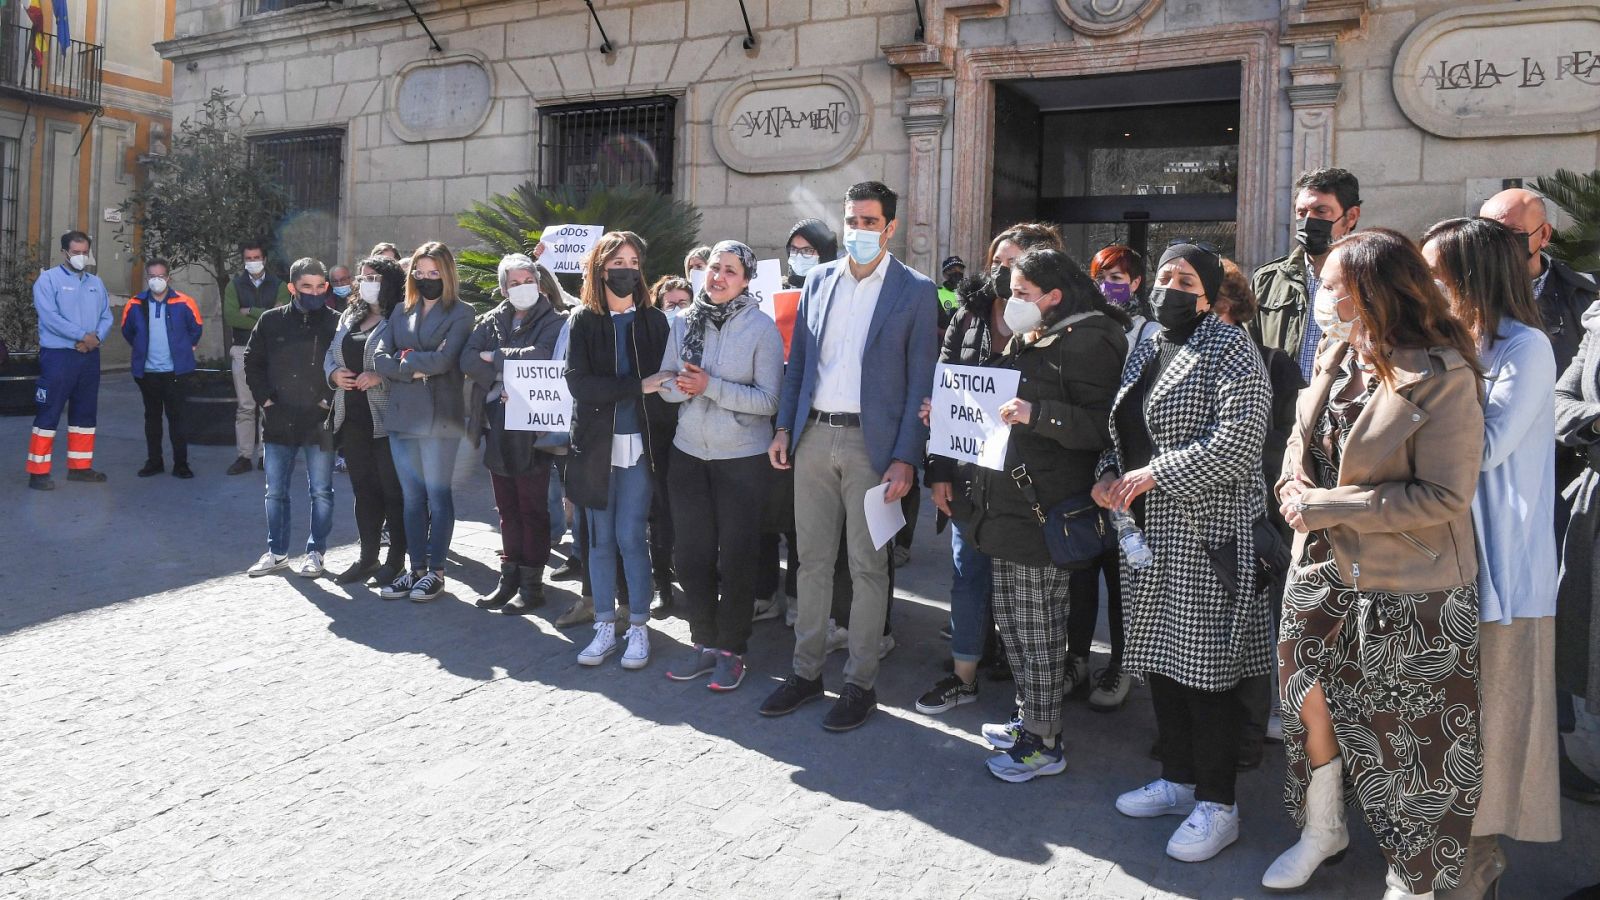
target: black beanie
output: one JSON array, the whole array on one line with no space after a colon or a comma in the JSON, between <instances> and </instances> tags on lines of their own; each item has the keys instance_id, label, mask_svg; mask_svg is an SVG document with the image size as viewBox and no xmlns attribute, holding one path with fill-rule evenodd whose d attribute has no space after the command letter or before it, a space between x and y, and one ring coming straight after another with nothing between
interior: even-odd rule
<instances>
[{"instance_id":1,"label":"black beanie","mask_svg":"<svg viewBox=\"0 0 1600 900\"><path fill-rule=\"evenodd\" d=\"M1224 275L1220 255L1213 251L1207 250L1193 244L1175 244L1167 249L1160 259L1157 271L1175 259L1182 259L1188 262L1196 272L1204 290L1205 297L1209 303L1215 303L1220 292Z\"/></svg>"}]
</instances>

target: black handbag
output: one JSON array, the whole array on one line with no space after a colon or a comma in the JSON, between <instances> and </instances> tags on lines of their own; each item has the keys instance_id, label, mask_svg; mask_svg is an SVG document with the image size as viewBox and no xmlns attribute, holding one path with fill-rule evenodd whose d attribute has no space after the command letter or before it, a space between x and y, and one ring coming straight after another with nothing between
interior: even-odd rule
<instances>
[{"instance_id":1,"label":"black handbag","mask_svg":"<svg viewBox=\"0 0 1600 900\"><path fill-rule=\"evenodd\" d=\"M1116 547L1115 532L1109 525L1104 511L1087 492L1070 496L1045 511L1024 463L1010 470L1010 475L1022 492L1043 530L1047 549L1055 566L1068 569L1084 569Z\"/></svg>"}]
</instances>

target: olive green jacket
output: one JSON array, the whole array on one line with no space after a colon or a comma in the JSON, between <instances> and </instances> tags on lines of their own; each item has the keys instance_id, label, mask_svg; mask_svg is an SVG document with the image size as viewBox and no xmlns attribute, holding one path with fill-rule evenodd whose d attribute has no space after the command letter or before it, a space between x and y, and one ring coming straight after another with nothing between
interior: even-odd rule
<instances>
[{"instance_id":1,"label":"olive green jacket","mask_svg":"<svg viewBox=\"0 0 1600 900\"><path fill-rule=\"evenodd\" d=\"M1290 254L1261 266L1252 275L1252 288L1259 305L1258 315L1247 325L1250 335L1260 346L1281 350L1293 360L1298 360L1306 329L1306 321L1311 312L1306 290L1306 278L1309 262L1304 248L1296 247Z\"/></svg>"}]
</instances>

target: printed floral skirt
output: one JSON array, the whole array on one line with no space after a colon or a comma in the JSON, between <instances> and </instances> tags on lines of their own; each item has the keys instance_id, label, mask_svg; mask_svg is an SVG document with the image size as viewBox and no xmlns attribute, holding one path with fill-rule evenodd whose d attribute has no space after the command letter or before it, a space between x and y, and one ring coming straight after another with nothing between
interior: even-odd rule
<instances>
[{"instance_id":1,"label":"printed floral skirt","mask_svg":"<svg viewBox=\"0 0 1600 900\"><path fill-rule=\"evenodd\" d=\"M1286 586L1278 651L1282 692L1282 720L1288 763L1285 800L1297 824L1304 826L1305 793L1311 774L1300 711L1312 684L1321 683L1343 760L1346 802L1357 805L1394 870L1415 894L1458 884L1481 791L1482 773L1479 727L1478 650L1477 643L1479 605L1475 584L1424 594L1359 593L1343 583L1326 540L1314 534Z\"/></svg>"}]
</instances>

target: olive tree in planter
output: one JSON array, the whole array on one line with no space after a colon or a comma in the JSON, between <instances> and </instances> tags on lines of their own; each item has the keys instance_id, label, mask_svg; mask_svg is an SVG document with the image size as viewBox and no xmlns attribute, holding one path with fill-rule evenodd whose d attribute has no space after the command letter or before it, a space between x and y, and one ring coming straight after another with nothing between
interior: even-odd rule
<instances>
[{"instance_id":1,"label":"olive tree in planter","mask_svg":"<svg viewBox=\"0 0 1600 900\"><path fill-rule=\"evenodd\" d=\"M35 409L34 397L39 373L37 315L33 305L32 288L42 269L49 264L49 254L43 245L19 245L0 254L0 338L7 350L6 359L0 367L0 415L20 415L33 413Z\"/></svg>"},{"instance_id":2,"label":"olive tree in planter","mask_svg":"<svg viewBox=\"0 0 1600 900\"><path fill-rule=\"evenodd\" d=\"M239 107L223 89L214 89L195 115L178 124L167 155L154 158L144 182L121 206L123 218L116 237L138 258L164 257L174 271L192 266L205 272L216 284L219 299L226 288L243 242L263 240L272 234L288 209L288 194L279 182L277 169L254 160ZM201 366L192 384L186 416L198 444L211 442L207 436L223 427L211 419L226 415L228 433L232 435L233 395L229 365ZM219 313L206 326L227 330Z\"/></svg>"}]
</instances>

